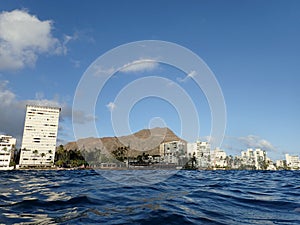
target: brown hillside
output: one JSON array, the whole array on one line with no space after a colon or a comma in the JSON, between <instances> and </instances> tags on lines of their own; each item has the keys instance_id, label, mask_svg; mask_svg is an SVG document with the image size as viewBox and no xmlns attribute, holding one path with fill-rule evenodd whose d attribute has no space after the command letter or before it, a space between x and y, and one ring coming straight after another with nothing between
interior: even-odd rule
<instances>
[{"instance_id":1,"label":"brown hillside","mask_svg":"<svg viewBox=\"0 0 300 225\"><path fill-rule=\"evenodd\" d=\"M88 150L86 151L97 149L101 149L101 152L106 153L110 153L119 147L129 147L129 152L130 156L136 156L144 152L150 154L150 155L159 154L159 144L171 141L176 141L180 140L185 141L181 139L172 131L168 128L155 128L151 129L144 129L135 133L131 135L123 136L118 138L116 137L90 138L81 139L76 142L69 142L63 147L67 150Z\"/></svg>"}]
</instances>

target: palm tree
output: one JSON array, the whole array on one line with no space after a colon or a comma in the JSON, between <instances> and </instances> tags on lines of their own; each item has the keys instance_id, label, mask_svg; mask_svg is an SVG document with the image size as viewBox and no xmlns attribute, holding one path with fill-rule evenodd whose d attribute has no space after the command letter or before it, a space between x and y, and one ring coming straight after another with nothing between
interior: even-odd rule
<instances>
[{"instance_id":1,"label":"palm tree","mask_svg":"<svg viewBox=\"0 0 300 225\"><path fill-rule=\"evenodd\" d=\"M197 160L196 159L196 155L194 151L193 155L192 159L191 157L192 169L195 169L196 167Z\"/></svg>"},{"instance_id":2,"label":"palm tree","mask_svg":"<svg viewBox=\"0 0 300 225\"><path fill-rule=\"evenodd\" d=\"M38 150L34 150L33 153L33 154L37 155L35 154L38 154Z\"/></svg>"},{"instance_id":3,"label":"palm tree","mask_svg":"<svg viewBox=\"0 0 300 225\"><path fill-rule=\"evenodd\" d=\"M35 163L35 161L38 154L38 150L34 150L33 153L35 158L33 159L34 161L34 165Z\"/></svg>"},{"instance_id":4,"label":"palm tree","mask_svg":"<svg viewBox=\"0 0 300 225\"><path fill-rule=\"evenodd\" d=\"M41 164L43 164L43 158L47 155L45 153L41 153L41 155L42 159Z\"/></svg>"}]
</instances>

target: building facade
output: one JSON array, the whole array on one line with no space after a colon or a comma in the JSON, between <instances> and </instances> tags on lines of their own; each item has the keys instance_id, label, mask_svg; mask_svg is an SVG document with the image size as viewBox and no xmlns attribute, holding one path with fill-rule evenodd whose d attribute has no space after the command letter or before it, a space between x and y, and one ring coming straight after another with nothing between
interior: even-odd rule
<instances>
[{"instance_id":1,"label":"building facade","mask_svg":"<svg viewBox=\"0 0 300 225\"><path fill-rule=\"evenodd\" d=\"M288 167L293 170L296 169L297 171L300 167L300 161L298 156L294 156L287 154L285 154L286 162L287 167Z\"/></svg>"},{"instance_id":2,"label":"building facade","mask_svg":"<svg viewBox=\"0 0 300 225\"><path fill-rule=\"evenodd\" d=\"M187 156L190 160L191 157L195 157L197 162L197 167L202 168L206 168L210 167L211 155L210 148L210 144L207 142L195 141L197 142L189 143L187 145Z\"/></svg>"},{"instance_id":3,"label":"building facade","mask_svg":"<svg viewBox=\"0 0 300 225\"><path fill-rule=\"evenodd\" d=\"M258 148L254 150L252 148L248 148L247 151L243 151L241 152L242 164L245 165L250 166L254 166L255 168L255 169L259 170L263 169L264 163L265 163L267 159L266 155L266 151L262 150Z\"/></svg>"},{"instance_id":4,"label":"building facade","mask_svg":"<svg viewBox=\"0 0 300 225\"><path fill-rule=\"evenodd\" d=\"M196 143L187 143L187 158L190 159L195 155L196 155L197 150L197 146Z\"/></svg>"},{"instance_id":5,"label":"building facade","mask_svg":"<svg viewBox=\"0 0 300 225\"><path fill-rule=\"evenodd\" d=\"M282 170L285 166L284 160L276 160L276 167L278 168L282 168Z\"/></svg>"},{"instance_id":6,"label":"building facade","mask_svg":"<svg viewBox=\"0 0 300 225\"><path fill-rule=\"evenodd\" d=\"M227 162L226 158L227 156L225 151L219 148L216 148L216 149L212 151L211 156L211 166L214 166L212 167L219 168L217 167L223 168L227 166Z\"/></svg>"},{"instance_id":7,"label":"building facade","mask_svg":"<svg viewBox=\"0 0 300 225\"><path fill-rule=\"evenodd\" d=\"M31 167L48 166L52 166L54 162L55 153L57 136L58 130L59 116L61 109L56 107L37 106L31 105L27 105L24 129L21 149L20 160L20 167Z\"/></svg>"},{"instance_id":8,"label":"building facade","mask_svg":"<svg viewBox=\"0 0 300 225\"><path fill-rule=\"evenodd\" d=\"M180 159L186 155L186 145L184 142L180 141L170 141L172 142L168 142L160 144L160 155L162 158L164 163L180 164Z\"/></svg>"},{"instance_id":9,"label":"building facade","mask_svg":"<svg viewBox=\"0 0 300 225\"><path fill-rule=\"evenodd\" d=\"M10 163L14 155L14 150L16 143L16 139L11 136L1 135L0 136L0 170L3 170L10 169Z\"/></svg>"},{"instance_id":10,"label":"building facade","mask_svg":"<svg viewBox=\"0 0 300 225\"><path fill-rule=\"evenodd\" d=\"M204 142L198 141L196 143L196 157L198 165L201 168L206 168L210 167L211 156L210 155L210 144L208 142Z\"/></svg>"}]
</instances>

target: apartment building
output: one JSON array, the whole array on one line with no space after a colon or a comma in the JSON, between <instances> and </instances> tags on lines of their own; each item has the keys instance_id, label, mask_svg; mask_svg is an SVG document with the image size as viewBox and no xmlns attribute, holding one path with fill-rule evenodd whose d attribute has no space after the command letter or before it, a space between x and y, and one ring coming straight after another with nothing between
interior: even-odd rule
<instances>
[{"instance_id":1,"label":"apartment building","mask_svg":"<svg viewBox=\"0 0 300 225\"><path fill-rule=\"evenodd\" d=\"M184 157L186 153L186 145L184 142L180 141L170 141L172 142L168 142L160 144L160 155L163 159L164 164L165 163L168 163L179 164L179 161L180 157Z\"/></svg>"},{"instance_id":2,"label":"apartment building","mask_svg":"<svg viewBox=\"0 0 300 225\"><path fill-rule=\"evenodd\" d=\"M10 167L10 163L12 159L14 154L14 150L16 143L16 139L11 136L4 135L0 135L0 170L6 170L14 167Z\"/></svg>"},{"instance_id":3,"label":"apartment building","mask_svg":"<svg viewBox=\"0 0 300 225\"><path fill-rule=\"evenodd\" d=\"M21 149L20 162L20 167L33 167L48 166L52 166L54 162L55 152L57 137L58 130L59 116L61 109L56 107L41 106L31 105L27 105L26 112L24 129Z\"/></svg>"}]
</instances>

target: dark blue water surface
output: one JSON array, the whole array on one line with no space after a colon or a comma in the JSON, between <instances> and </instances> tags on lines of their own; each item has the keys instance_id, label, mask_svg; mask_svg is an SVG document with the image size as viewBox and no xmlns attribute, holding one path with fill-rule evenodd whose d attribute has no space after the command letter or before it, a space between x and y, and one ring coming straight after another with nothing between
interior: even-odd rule
<instances>
[{"instance_id":1,"label":"dark blue water surface","mask_svg":"<svg viewBox=\"0 0 300 225\"><path fill-rule=\"evenodd\" d=\"M133 224L300 224L300 171L280 171L276 172L256 171L180 171L167 179L155 184L140 186L124 186L104 178L101 173L90 170L56 171L36 171L0 171L1 178L0 189L0 224ZM148 171L139 170L137 171L114 171L114 176L122 177L126 176L130 181Z\"/></svg>"}]
</instances>

